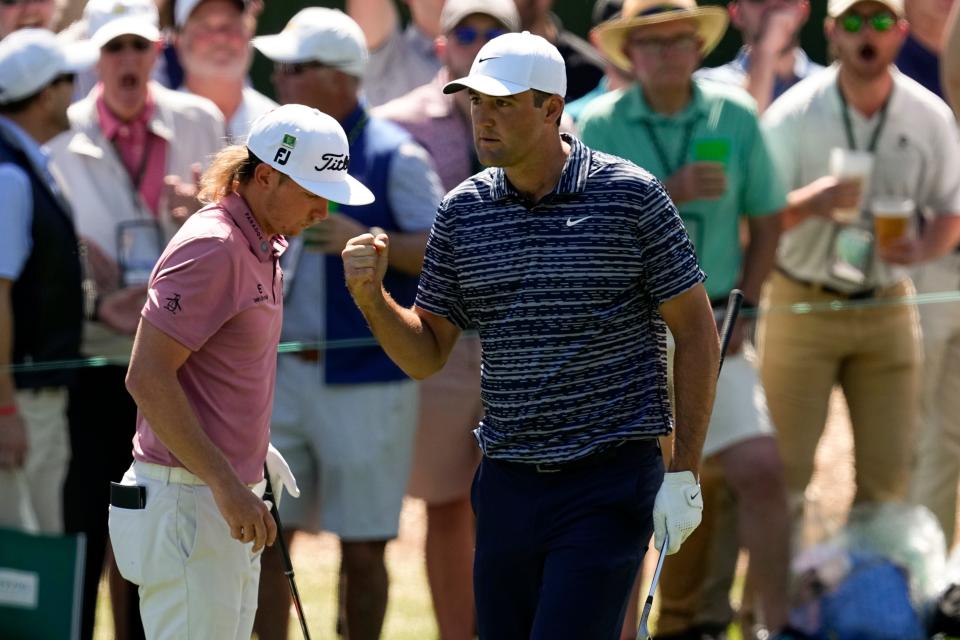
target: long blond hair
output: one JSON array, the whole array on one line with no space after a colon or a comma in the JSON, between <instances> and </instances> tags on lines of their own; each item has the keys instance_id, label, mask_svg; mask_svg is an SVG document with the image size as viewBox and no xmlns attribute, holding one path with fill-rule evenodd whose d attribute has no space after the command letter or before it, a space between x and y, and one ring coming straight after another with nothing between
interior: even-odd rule
<instances>
[{"instance_id":1,"label":"long blond hair","mask_svg":"<svg viewBox=\"0 0 960 640\"><path fill-rule=\"evenodd\" d=\"M215 203L236 190L239 184L247 182L252 176L255 168L261 161L249 151L245 145L231 145L218 152L200 179L200 188L197 198L204 204Z\"/></svg>"}]
</instances>

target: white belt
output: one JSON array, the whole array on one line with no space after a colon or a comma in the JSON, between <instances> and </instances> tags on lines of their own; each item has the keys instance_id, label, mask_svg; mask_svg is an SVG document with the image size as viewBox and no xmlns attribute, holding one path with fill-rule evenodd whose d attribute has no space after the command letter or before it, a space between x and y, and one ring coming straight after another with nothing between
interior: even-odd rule
<instances>
[{"instance_id":1,"label":"white belt","mask_svg":"<svg viewBox=\"0 0 960 640\"><path fill-rule=\"evenodd\" d=\"M183 467L171 467L137 460L132 464L137 476L143 476L169 484L206 485L207 483ZM266 478L259 482L246 485L261 498L266 488Z\"/></svg>"}]
</instances>

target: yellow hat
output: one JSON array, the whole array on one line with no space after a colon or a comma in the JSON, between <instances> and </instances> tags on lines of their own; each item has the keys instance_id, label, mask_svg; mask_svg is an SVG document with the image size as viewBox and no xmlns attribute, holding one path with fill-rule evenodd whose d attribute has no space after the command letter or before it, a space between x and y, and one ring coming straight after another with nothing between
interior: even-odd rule
<instances>
[{"instance_id":1,"label":"yellow hat","mask_svg":"<svg viewBox=\"0 0 960 640\"><path fill-rule=\"evenodd\" d=\"M727 12L721 7L711 6L698 7L695 0L625 0L621 12L620 17L598 25L594 30L597 35L601 52L612 62L622 69L630 71L632 64L622 51L626 35L631 30L637 27L681 20L692 20L697 23L698 35L703 42L701 54L705 56L712 51L722 38L726 30L728 22Z\"/></svg>"}]
</instances>

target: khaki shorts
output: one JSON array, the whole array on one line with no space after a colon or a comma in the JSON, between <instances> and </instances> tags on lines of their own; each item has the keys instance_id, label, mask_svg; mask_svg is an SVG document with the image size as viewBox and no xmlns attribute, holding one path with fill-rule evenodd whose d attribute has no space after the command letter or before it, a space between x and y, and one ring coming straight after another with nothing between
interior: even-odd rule
<instances>
[{"instance_id":1,"label":"khaki shorts","mask_svg":"<svg viewBox=\"0 0 960 640\"><path fill-rule=\"evenodd\" d=\"M481 457L481 451L473 432L482 416L482 406L480 396L480 340L475 336L463 336L456 344L443 370L421 383L420 408L412 469L407 490L409 495L425 500L428 504L443 504L469 496L470 486Z\"/></svg>"},{"instance_id":2,"label":"khaki shorts","mask_svg":"<svg viewBox=\"0 0 960 640\"><path fill-rule=\"evenodd\" d=\"M714 403L702 454L704 458L716 454L733 445L759 436L774 437L774 432L769 415L766 399L756 367L756 355L752 345L745 342L738 354L726 356L718 379ZM668 342L668 361L670 365L670 381L672 398L672 365L674 344L671 338Z\"/></svg>"},{"instance_id":3,"label":"khaki shorts","mask_svg":"<svg viewBox=\"0 0 960 640\"><path fill-rule=\"evenodd\" d=\"M299 498L288 497L281 502L280 513L284 526L312 532L326 530L347 541L387 540L396 537L406 481L409 477L418 404L418 384L410 379L379 383L330 385L323 383L323 363L306 363L293 354L280 354L278 361L276 391L272 417L271 440L287 461L297 480L301 493Z\"/></svg>"}]
</instances>

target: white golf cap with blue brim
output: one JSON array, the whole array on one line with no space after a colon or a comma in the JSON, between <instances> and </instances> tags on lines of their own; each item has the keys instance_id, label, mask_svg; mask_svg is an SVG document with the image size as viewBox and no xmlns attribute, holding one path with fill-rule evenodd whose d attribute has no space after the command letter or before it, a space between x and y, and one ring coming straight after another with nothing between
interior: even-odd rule
<instances>
[{"instance_id":1,"label":"white golf cap with blue brim","mask_svg":"<svg viewBox=\"0 0 960 640\"><path fill-rule=\"evenodd\" d=\"M245 146L260 160L288 177L311 193L344 205L367 205L375 200L373 193L364 185L348 174L349 160L349 144L341 125L332 117L314 108L296 104L289 104L277 108L254 120Z\"/></svg>"},{"instance_id":2,"label":"white golf cap with blue brim","mask_svg":"<svg viewBox=\"0 0 960 640\"><path fill-rule=\"evenodd\" d=\"M480 49L467 76L447 83L442 90L448 95L468 88L489 96L509 96L532 89L565 97L567 84L565 64L560 52L544 38L525 31L521 33L507 33L491 40Z\"/></svg>"}]
</instances>

